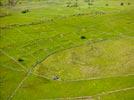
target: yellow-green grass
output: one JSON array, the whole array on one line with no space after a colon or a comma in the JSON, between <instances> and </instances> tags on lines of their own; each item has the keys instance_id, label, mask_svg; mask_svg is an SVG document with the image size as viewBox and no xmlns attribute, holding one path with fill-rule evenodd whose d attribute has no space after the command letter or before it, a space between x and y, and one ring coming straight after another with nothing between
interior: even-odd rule
<instances>
[{"instance_id":1,"label":"yellow-green grass","mask_svg":"<svg viewBox=\"0 0 134 100\"><path fill-rule=\"evenodd\" d=\"M84 96L93 96L104 92L107 93L109 91L113 91L126 88L132 88L134 83L134 78L133 76L123 77L104 78L95 80L71 81L70 82L68 81L66 82L65 80L64 82L60 81L53 82L49 81L47 81L44 79L37 77L30 76L28 80L24 82L24 83L18 92L15 96L13 100L19 100L17 99L24 100L28 100L33 99L31 100L44 99L51 99L55 100L57 98L68 98Z\"/></svg>"},{"instance_id":2,"label":"yellow-green grass","mask_svg":"<svg viewBox=\"0 0 134 100\"><path fill-rule=\"evenodd\" d=\"M122 75L133 74L134 70L133 66L134 64L134 60L133 62L134 56L134 51L133 53L134 46L134 42L133 44L134 39L132 38L118 38L120 39L115 39L100 41L93 43L93 41L89 42L82 46L65 50L62 52L57 53L49 57L40 64L35 68L35 73L42 75L51 79L55 76L57 76L62 80L74 80L87 79L91 78L115 76Z\"/></svg>"},{"instance_id":3,"label":"yellow-green grass","mask_svg":"<svg viewBox=\"0 0 134 100\"><path fill-rule=\"evenodd\" d=\"M64 49L76 46L81 45L86 42L93 40L96 41L106 39L110 39L115 37L126 36L133 36L133 19L132 21L133 15L132 10L129 11L123 12L117 14L99 15L94 15L74 16L65 18L57 19L51 22L49 22L42 24L37 25L25 26L16 27L9 29L2 29L1 32L1 44L0 46L2 50L3 50L16 59L20 58L24 58L27 63L23 64L29 67L33 64L38 60L40 61L41 60L52 53L60 51ZM87 39L83 40L84 39L80 39L81 36L86 36ZM31 60L32 61L34 62L32 64ZM30 59L26 59L29 58L30 56Z\"/></svg>"},{"instance_id":4,"label":"yellow-green grass","mask_svg":"<svg viewBox=\"0 0 134 100\"><path fill-rule=\"evenodd\" d=\"M0 96L1 100L7 100L10 96L12 93L16 88L20 82L26 75L25 73L14 69L11 69L13 68L9 65L5 66L7 65L4 66L0 65Z\"/></svg>"},{"instance_id":5,"label":"yellow-green grass","mask_svg":"<svg viewBox=\"0 0 134 100\"><path fill-rule=\"evenodd\" d=\"M2 6L1 8L0 6L1 10L0 12L4 12L3 11L7 12L11 14L11 16L4 17L0 19L1 27L8 25L15 24L22 24L29 23L42 20L47 20L51 18L55 19L53 18L60 16L67 16L80 13L95 13L97 11L102 11L106 13L114 12L125 11L123 10L133 9L133 5L134 1L132 0L123 0L125 1L117 0L119 1L111 0L96 0L93 5L89 8L88 3L84 2L84 0L78 0L79 7L70 7L72 8L66 7L67 0L61 0L60 2L58 1L53 1L49 3L46 1L42 1L38 3L36 2L30 2L19 4L18 5L14 7L9 9L4 7L4 10ZM26 9L30 9L28 10L31 11L25 14L24 14L20 12ZM124 4L124 6L120 6L121 2L125 3ZM106 4L109 4L109 6L106 6ZM130 3L130 5L127 4Z\"/></svg>"},{"instance_id":6,"label":"yellow-green grass","mask_svg":"<svg viewBox=\"0 0 134 100\"><path fill-rule=\"evenodd\" d=\"M127 89L129 90L117 91L113 92L104 94L103 93L99 96L93 97L98 100L98 99L101 100L120 100L118 99L123 100L133 100L134 99L133 94L134 96L134 89Z\"/></svg>"},{"instance_id":7,"label":"yellow-green grass","mask_svg":"<svg viewBox=\"0 0 134 100\"><path fill-rule=\"evenodd\" d=\"M97 99L98 98L106 100L108 99L112 100L121 99L128 99L133 100L134 96L133 95L134 77L133 79L134 69L134 61L133 63L134 55L134 34L133 25L134 21L133 19L134 17L133 0L118 1L112 0L107 1L105 0L95 1L93 6L89 8L88 4L80 0L78 1L80 6L76 8L77 7L67 8L66 5L66 0L62 1L57 1L49 3L45 1L38 2L24 2L14 7L9 10L9 8L1 8L2 12L7 13L5 12L11 13L11 16L0 17L0 72L0 95L3 100L11 99L18 100L26 100L51 99L62 98L63 100L69 98L76 99L77 97L88 96L87 98ZM30 12L23 14L20 12L25 9L29 9ZM60 78L57 80L53 80L56 75ZM119 6L122 1L125 5ZM127 5L128 1L132 5ZM82 40L81 36L86 37ZM110 6L106 6L107 2Z\"/></svg>"}]
</instances>

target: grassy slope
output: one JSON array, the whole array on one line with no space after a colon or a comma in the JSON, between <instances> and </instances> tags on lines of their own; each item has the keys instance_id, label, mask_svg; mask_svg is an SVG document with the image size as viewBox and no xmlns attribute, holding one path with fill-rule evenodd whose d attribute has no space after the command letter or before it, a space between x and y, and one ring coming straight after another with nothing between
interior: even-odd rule
<instances>
[{"instance_id":1,"label":"grassy slope","mask_svg":"<svg viewBox=\"0 0 134 100\"><path fill-rule=\"evenodd\" d=\"M71 71L75 71L70 67L74 65L70 64L68 68L66 65L67 61L62 60L65 62L65 66L62 65L62 61L60 63L55 62L51 64L51 59L58 60L62 55L68 55L70 51L77 51L77 55L83 58L79 54L85 50L88 47L84 47L81 45L94 41L107 40L111 40L111 42L101 42L94 45L97 47L106 48L106 52L102 53L102 58L94 58L93 56L94 61L90 62L95 66L94 62L98 61L99 69L103 69L103 65L107 65L106 70L106 74L103 75L103 71L96 75L88 74L83 77L83 73L80 74L73 72L71 76L74 74L78 74L71 79L88 78L102 76L108 76L112 74L108 73L107 70L111 71L108 66L111 66L112 70L114 68L109 60L119 57L123 57L124 59L119 58L115 60L114 64L119 61L118 67L120 71L115 71L115 75L133 74L133 66L134 64L131 60L133 59L133 38L129 39L128 37L133 37L133 16L134 18L133 9L133 3L129 7L128 5L122 6L119 5L121 1L105 1L101 0L96 2L93 7L89 9L87 5L83 2L80 3L80 8L66 8L64 2L49 4L42 2L38 4L34 3L30 5L31 13L23 14L19 13L25 8L26 9L30 4L26 4L18 5L18 7L8 10L11 14L11 16L4 17L0 19L1 26L8 26L11 24L20 24L29 23L42 20L46 22L41 22L41 24L26 26L15 26L10 29L1 29L0 42L0 47L2 51L0 55L1 77L2 82L1 87L1 95L3 99L7 99L13 92L20 82L27 76L27 80L23 84L16 94L14 98L15 100L22 98L23 100L27 100L33 97L32 99L37 99L66 97L85 96L94 95L101 92L114 90L122 88L133 87L133 76L123 77L119 77L88 81L65 82L59 81L57 82L51 81L53 75L57 75L57 71L58 72L64 67L66 67ZM42 77L48 77L50 80L42 79L44 78L35 77L34 75L26 76L26 69L25 71L20 67L25 66L27 70L34 66L33 65L42 61L53 54L56 54L48 59L42 64L46 63L51 66L49 70L54 72L50 72L46 71L51 75L45 75L45 71L42 67L42 65L39 67L42 72L41 74L38 68L33 69L35 73L40 74L45 76ZM125 65L126 70L121 70L121 64L128 61L131 61L128 65ZM86 13L89 15L74 16L70 16L71 14ZM112 50L113 56L109 59L106 56L110 53L109 49ZM71 77L66 75L60 74L64 80L71 78ZM19 64L17 60L21 58L25 60ZM133 98L131 90L128 95L132 100ZM88 38L84 40L79 39L83 35ZM105 4L107 2L112 5L106 7ZM119 95L122 99L124 96L122 92ZM110 98L116 98L113 93ZM131 0L127 0L124 2L134 2ZM66 54L64 52L65 49L69 49ZM55 66L52 65L59 65L55 71ZM45 20L53 18L53 21ZM77 50L82 47L85 48L85 49ZM124 57L124 55L129 55L130 52L130 56ZM96 51L92 51L97 56ZM102 99L109 98L104 96ZM82 46L75 49L76 46ZM82 63L86 63L82 59ZM8 56L11 56L15 59L13 59ZM103 12L106 14L99 14ZM118 46L117 47L113 49L114 46ZM69 48L71 48L75 48L70 50ZM106 60L107 64L103 60ZM120 51L124 53L119 53ZM68 73L71 73L66 70ZM46 5L45 7L42 5Z\"/></svg>"},{"instance_id":2,"label":"grassy slope","mask_svg":"<svg viewBox=\"0 0 134 100\"><path fill-rule=\"evenodd\" d=\"M134 80L133 76L125 77L118 77L110 78L94 80L79 81L61 82L55 82L51 81L46 82L46 80L31 76L24 84L20 90L15 97L15 100L19 99L23 100L27 99L25 100L33 99L31 100L44 99L64 98L71 97L86 96L90 96L98 94L103 92L112 91L120 89L128 88L129 87L133 87L134 81L130 81L130 80Z\"/></svg>"},{"instance_id":3,"label":"grassy slope","mask_svg":"<svg viewBox=\"0 0 134 100\"><path fill-rule=\"evenodd\" d=\"M133 74L134 71L133 66L134 62L133 61L134 57L132 56L134 55L133 50L134 49L133 46L134 46L132 38L120 38L122 39L117 38L117 39L106 40L104 41L100 41L96 43L89 43L82 46L66 50L62 52L56 53L56 54L51 56L43 62L36 67L35 72L41 75L51 78L54 76L59 76L61 80L72 80L87 79L95 77L104 77L128 74Z\"/></svg>"}]
</instances>

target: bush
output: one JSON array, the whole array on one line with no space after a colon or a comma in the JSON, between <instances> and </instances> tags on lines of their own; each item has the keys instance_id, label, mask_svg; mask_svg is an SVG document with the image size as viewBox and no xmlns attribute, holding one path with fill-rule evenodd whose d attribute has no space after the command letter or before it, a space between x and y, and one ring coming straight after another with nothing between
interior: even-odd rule
<instances>
[{"instance_id":1,"label":"bush","mask_svg":"<svg viewBox=\"0 0 134 100\"><path fill-rule=\"evenodd\" d=\"M81 39L86 39L86 37L85 36L81 36Z\"/></svg>"},{"instance_id":2,"label":"bush","mask_svg":"<svg viewBox=\"0 0 134 100\"><path fill-rule=\"evenodd\" d=\"M93 5L93 3L88 3L89 6Z\"/></svg>"},{"instance_id":3,"label":"bush","mask_svg":"<svg viewBox=\"0 0 134 100\"><path fill-rule=\"evenodd\" d=\"M21 58L18 59L19 62L23 62L25 60Z\"/></svg>"},{"instance_id":4,"label":"bush","mask_svg":"<svg viewBox=\"0 0 134 100\"><path fill-rule=\"evenodd\" d=\"M131 3L128 3L128 5L131 5Z\"/></svg>"},{"instance_id":5,"label":"bush","mask_svg":"<svg viewBox=\"0 0 134 100\"><path fill-rule=\"evenodd\" d=\"M0 0L0 6L3 6L3 4Z\"/></svg>"},{"instance_id":6,"label":"bush","mask_svg":"<svg viewBox=\"0 0 134 100\"><path fill-rule=\"evenodd\" d=\"M28 13L29 11L27 8L26 10L24 10L20 13Z\"/></svg>"},{"instance_id":7,"label":"bush","mask_svg":"<svg viewBox=\"0 0 134 100\"><path fill-rule=\"evenodd\" d=\"M123 3L119 4L122 6L125 4Z\"/></svg>"},{"instance_id":8,"label":"bush","mask_svg":"<svg viewBox=\"0 0 134 100\"><path fill-rule=\"evenodd\" d=\"M106 4L106 6L109 6L109 4Z\"/></svg>"}]
</instances>

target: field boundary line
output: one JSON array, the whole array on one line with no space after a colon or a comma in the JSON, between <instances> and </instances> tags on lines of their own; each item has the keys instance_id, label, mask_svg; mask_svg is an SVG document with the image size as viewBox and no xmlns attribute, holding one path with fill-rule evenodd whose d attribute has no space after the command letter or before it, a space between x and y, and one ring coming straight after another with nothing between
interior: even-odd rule
<instances>
[{"instance_id":1,"label":"field boundary line","mask_svg":"<svg viewBox=\"0 0 134 100\"><path fill-rule=\"evenodd\" d=\"M4 51L0 49L0 53L1 52L8 57L17 63L20 67L24 69L25 72L26 68L26 67L20 63L14 58L8 54Z\"/></svg>"},{"instance_id":2,"label":"field boundary line","mask_svg":"<svg viewBox=\"0 0 134 100\"><path fill-rule=\"evenodd\" d=\"M54 51L52 53L49 54L43 59L37 63L35 64L36 67L38 64L40 64L46 60L47 59L51 56L59 52L62 52L66 50L72 49L72 48L77 48L77 47L80 47L80 46L87 45L88 42L89 40L88 40L84 44L83 43L78 45L74 45L66 48L64 48L60 50ZM97 41L92 41L95 42L93 43L94 44L94 43L102 42L102 41L107 41L109 39L97 40ZM92 44L90 43L90 44ZM91 41L90 42L91 42ZM62 47L62 46L61 46Z\"/></svg>"},{"instance_id":3,"label":"field boundary line","mask_svg":"<svg viewBox=\"0 0 134 100\"><path fill-rule=\"evenodd\" d=\"M42 78L50 80L50 78L49 77L45 77L45 76L34 73L30 72L32 73L32 75Z\"/></svg>"},{"instance_id":4,"label":"field boundary line","mask_svg":"<svg viewBox=\"0 0 134 100\"><path fill-rule=\"evenodd\" d=\"M29 71L28 70L27 74L23 79L18 85L11 95L10 96L8 100L11 100L15 95L19 89L23 84L24 82L28 77L29 76L32 74L40 77L48 79L48 78L40 76L40 75L32 73L32 72L36 66L40 63L42 63L42 61L46 60L48 57L55 53L56 52L53 52L47 56L41 61L37 63L34 64L36 65L33 65Z\"/></svg>"},{"instance_id":5,"label":"field boundary line","mask_svg":"<svg viewBox=\"0 0 134 100\"><path fill-rule=\"evenodd\" d=\"M31 68L27 73L26 75L21 81L15 89L11 94L8 99L8 100L12 100L12 99L16 94L19 89L20 87L21 89L21 87L24 83L24 82L30 75L34 75L42 78L49 79L46 77L44 77L37 74L32 73L32 69L34 68ZM33 67L34 67L34 66L33 65Z\"/></svg>"},{"instance_id":6,"label":"field boundary line","mask_svg":"<svg viewBox=\"0 0 134 100\"><path fill-rule=\"evenodd\" d=\"M18 70L12 67L11 68L1 65L1 67L11 70L17 72L26 72L23 70ZM49 79L51 78L45 77L45 76L34 73L31 72L32 75L42 78Z\"/></svg>"},{"instance_id":7,"label":"field boundary line","mask_svg":"<svg viewBox=\"0 0 134 100\"><path fill-rule=\"evenodd\" d=\"M74 99L82 100L80 99L85 100L96 100L93 98L97 97L96 98L100 96L106 95L119 92L130 90L133 90L134 88L134 87L130 87L126 88L114 90L109 91L105 92L98 93L94 95L89 96L85 96L71 97L62 98L48 99L38 99L41 100L76 100Z\"/></svg>"},{"instance_id":8,"label":"field boundary line","mask_svg":"<svg viewBox=\"0 0 134 100\"><path fill-rule=\"evenodd\" d=\"M62 80L60 81L67 82L72 82L83 81L94 80L105 79L109 78L122 77L134 76L134 74L127 74L125 75L117 75L113 76L101 77L96 77L84 79L80 79L72 80Z\"/></svg>"},{"instance_id":9,"label":"field boundary line","mask_svg":"<svg viewBox=\"0 0 134 100\"><path fill-rule=\"evenodd\" d=\"M97 77L85 79L71 80L56 80L59 82L75 82L84 81L97 80L103 79L112 78L123 77L134 76L134 74L128 74L124 75L118 75L106 77ZM49 77L45 77L45 76L34 73L32 73L33 75L43 78L51 80Z\"/></svg>"},{"instance_id":10,"label":"field boundary line","mask_svg":"<svg viewBox=\"0 0 134 100\"><path fill-rule=\"evenodd\" d=\"M10 66L11 67L4 66L6 65L1 65L1 67L11 70L17 72L26 72L23 70L19 70L14 68Z\"/></svg>"},{"instance_id":11,"label":"field boundary line","mask_svg":"<svg viewBox=\"0 0 134 100\"><path fill-rule=\"evenodd\" d=\"M99 39L95 41L93 41L89 39L90 40L87 40L83 45L83 43L78 45L74 45L66 48L61 49L61 50L54 51L46 56L45 58L38 62L35 66L37 66L37 65L42 63L43 62L51 56L59 52L64 52L62 51L68 50L74 48L80 47L84 45L91 45L102 42L107 41L109 41L109 39L105 39L99 40ZM118 39L117 35L116 37L112 38L113 39ZM90 42L90 43L87 42L91 41ZM122 38L124 37L119 37ZM110 40L111 40L111 39L110 38Z\"/></svg>"},{"instance_id":12,"label":"field boundary line","mask_svg":"<svg viewBox=\"0 0 134 100\"><path fill-rule=\"evenodd\" d=\"M21 85L22 86L24 82L28 77L29 76L34 73L32 73L32 71L36 68L34 67L38 67L36 66L41 63L47 59L47 58L56 53L62 51L73 48L78 47L86 44L84 43L85 44L74 45L67 48L62 48L64 49L54 51L47 55L45 58L38 62L32 65L29 71L27 71L27 73L25 77L23 78L14 91L13 91L8 100L11 100L16 94L19 89L20 87L21 89ZM99 41L95 41L95 43L97 42L101 42ZM100 41L104 41L106 40L102 40ZM19 61L18 63L20 64ZM9 55L9 57L10 57L10 56ZM13 57L13 59L14 59L14 58ZM16 60L15 59L15 61L16 61ZM34 75L35 75L36 74L34 74ZM39 76L39 75L38 74L38 76Z\"/></svg>"},{"instance_id":13,"label":"field boundary line","mask_svg":"<svg viewBox=\"0 0 134 100\"><path fill-rule=\"evenodd\" d=\"M96 97L106 95L114 93L119 92L130 90L133 90L134 88L134 87L127 87L129 88L125 88L116 90L106 92L102 92L91 97L98 96Z\"/></svg>"},{"instance_id":14,"label":"field boundary line","mask_svg":"<svg viewBox=\"0 0 134 100\"><path fill-rule=\"evenodd\" d=\"M8 100L12 100L12 99L15 95L19 89L23 84L26 79L27 79L30 74L30 69L29 72L27 74L21 81L16 88L11 94L8 99Z\"/></svg>"},{"instance_id":15,"label":"field boundary line","mask_svg":"<svg viewBox=\"0 0 134 100\"><path fill-rule=\"evenodd\" d=\"M29 70L26 75L21 81L15 89L11 94L8 99L8 100L12 100L12 99L16 94L19 89L20 87L21 89L21 85L22 86L24 82L28 77L28 76L32 75L30 74L36 75L31 72L35 69L34 68L39 64L37 63L35 63Z\"/></svg>"},{"instance_id":16,"label":"field boundary line","mask_svg":"<svg viewBox=\"0 0 134 100\"><path fill-rule=\"evenodd\" d=\"M34 21L26 23L26 22L21 24L17 23L4 25L0 27L0 29L10 29L16 27L14 28L19 27L25 26L23 27L27 26L31 25L29 26L41 24L46 24L48 21L49 23L52 22L54 23L55 20L59 20L64 18L65 19L72 17L76 17L76 18L80 16L88 16L93 17L91 16L95 14L93 13L89 12L91 13L76 13L68 15L62 14L58 14L58 17L54 16L54 17L41 20L38 19L37 21ZM51 13L51 15L52 15L52 14ZM99 15L100 15L100 14L99 13ZM29 18L29 17L28 16L28 18Z\"/></svg>"}]
</instances>

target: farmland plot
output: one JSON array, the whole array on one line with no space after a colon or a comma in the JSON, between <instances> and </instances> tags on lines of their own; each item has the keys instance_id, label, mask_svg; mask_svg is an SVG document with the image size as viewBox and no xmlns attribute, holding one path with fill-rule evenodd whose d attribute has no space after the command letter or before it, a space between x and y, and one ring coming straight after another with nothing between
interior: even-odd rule
<instances>
[{"instance_id":1,"label":"farmland plot","mask_svg":"<svg viewBox=\"0 0 134 100\"><path fill-rule=\"evenodd\" d=\"M134 98L134 28L133 30L134 22L134 11L133 0L116 0L94 0L92 3L87 0L70 1L66 0L59 0L51 1L53 0L27 1L23 0L14 7L5 7L1 6L0 30L1 30L0 35L0 96L2 100L40 100L44 99L49 100L55 100L59 99L64 100L69 99L78 100L76 99L84 100L82 99L89 100L133 100Z\"/></svg>"}]
</instances>

